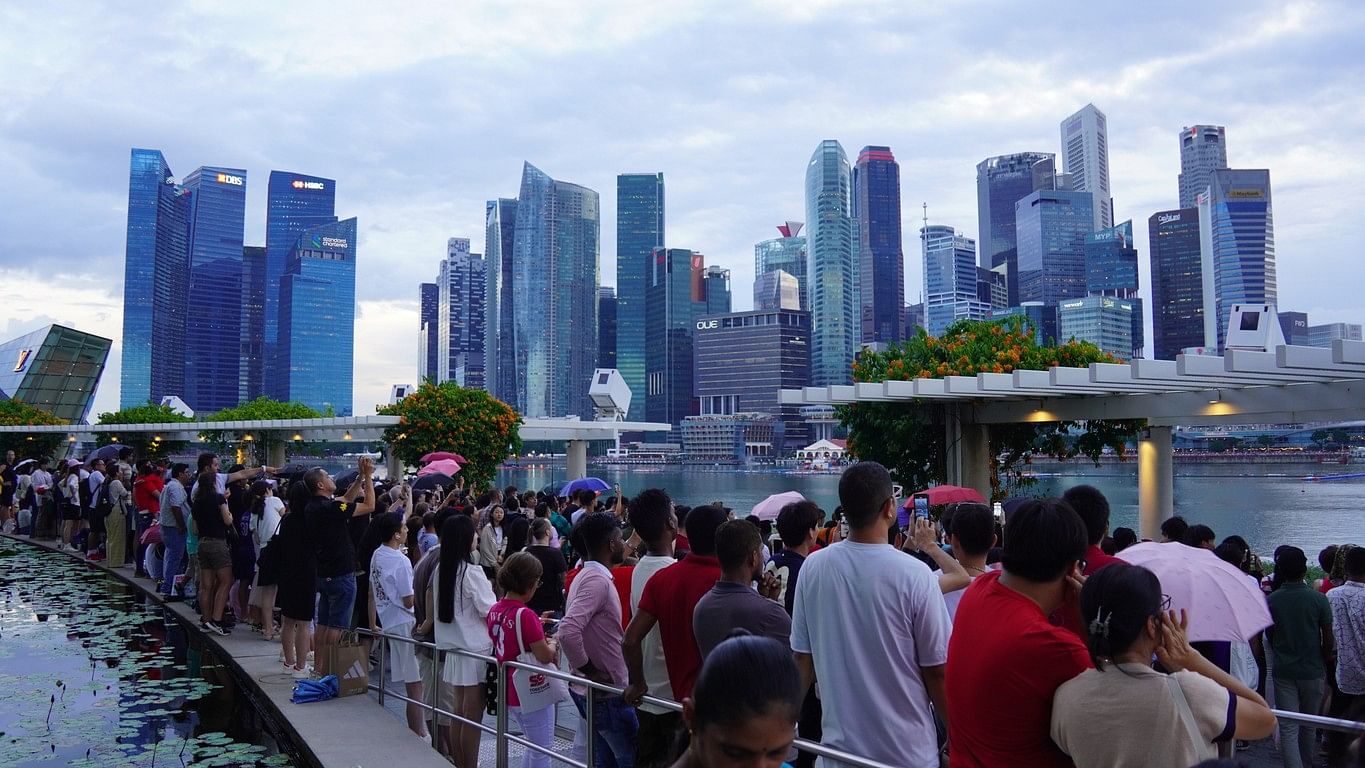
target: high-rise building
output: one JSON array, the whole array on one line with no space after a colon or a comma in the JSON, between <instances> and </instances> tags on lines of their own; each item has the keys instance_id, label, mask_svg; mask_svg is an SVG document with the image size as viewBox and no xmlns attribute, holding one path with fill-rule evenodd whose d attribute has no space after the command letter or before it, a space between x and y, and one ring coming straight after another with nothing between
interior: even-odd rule
<instances>
[{"instance_id":1,"label":"high-rise building","mask_svg":"<svg viewBox=\"0 0 1365 768\"><path fill-rule=\"evenodd\" d=\"M184 400L195 412L208 413L235 406L240 402L239 384L243 373L240 347L243 319L241 288L243 269L243 242L247 175L245 170L219 167L199 167L185 178L184 187L190 191L189 232L189 279L184 362Z\"/></svg>"},{"instance_id":2,"label":"high-rise building","mask_svg":"<svg viewBox=\"0 0 1365 768\"><path fill-rule=\"evenodd\" d=\"M486 209L485 247L486 276L485 325L485 383L487 390L504 403L515 404L519 379L516 361L515 328L515 267L516 199L499 198L487 202Z\"/></svg>"},{"instance_id":3,"label":"high-rise building","mask_svg":"<svg viewBox=\"0 0 1365 768\"><path fill-rule=\"evenodd\" d=\"M618 303L615 288L607 286L598 288L598 358L597 367L606 369L617 368Z\"/></svg>"},{"instance_id":4,"label":"high-rise building","mask_svg":"<svg viewBox=\"0 0 1365 768\"><path fill-rule=\"evenodd\" d=\"M618 174L617 181L617 298L616 366L633 394L629 419L640 420L645 404L645 298L652 271L652 256L654 249L665 246L665 204L663 173L643 174Z\"/></svg>"},{"instance_id":5,"label":"high-rise building","mask_svg":"<svg viewBox=\"0 0 1365 768\"><path fill-rule=\"evenodd\" d=\"M916 336L920 330L925 328L925 312L926 308L924 302L914 304L906 305L905 310L905 325L908 337Z\"/></svg>"},{"instance_id":6,"label":"high-rise building","mask_svg":"<svg viewBox=\"0 0 1365 768\"><path fill-rule=\"evenodd\" d=\"M1087 104L1084 108L1061 122L1061 141L1064 171L1071 176L1070 189L1080 192L1088 192L1093 196L1092 217L1092 232L1113 226L1112 197L1110 183L1107 138L1107 121L1105 115L1092 104Z\"/></svg>"},{"instance_id":7,"label":"high-rise building","mask_svg":"<svg viewBox=\"0 0 1365 768\"><path fill-rule=\"evenodd\" d=\"M1180 136L1181 170L1179 177L1179 187L1180 209L1195 208L1197 196L1207 190L1211 171L1228 168L1224 126L1196 125L1182 129Z\"/></svg>"},{"instance_id":8,"label":"high-rise building","mask_svg":"<svg viewBox=\"0 0 1365 768\"><path fill-rule=\"evenodd\" d=\"M1203 293L1199 212L1197 208L1187 207L1181 209L1157 212L1149 218L1148 226L1153 308L1153 355L1155 359L1172 360L1186 348L1204 346Z\"/></svg>"},{"instance_id":9,"label":"high-rise building","mask_svg":"<svg viewBox=\"0 0 1365 768\"><path fill-rule=\"evenodd\" d=\"M96 390L112 345L112 340L59 325L49 325L19 337L0 343L0 359L7 361L0 369L0 399L15 399L71 423L84 423L89 415Z\"/></svg>"},{"instance_id":10,"label":"high-rise building","mask_svg":"<svg viewBox=\"0 0 1365 768\"><path fill-rule=\"evenodd\" d=\"M261 246L244 246L243 251L243 280L241 288L243 312L242 334L240 339L243 374L239 384L239 400L245 402L265 395L264 373L268 363L264 343L266 283L266 248Z\"/></svg>"},{"instance_id":11,"label":"high-rise building","mask_svg":"<svg viewBox=\"0 0 1365 768\"><path fill-rule=\"evenodd\" d=\"M758 275L754 283L754 292L753 301L755 310L772 311L782 309L797 310L801 308L798 280L792 275L780 269Z\"/></svg>"},{"instance_id":12,"label":"high-rise building","mask_svg":"<svg viewBox=\"0 0 1365 768\"><path fill-rule=\"evenodd\" d=\"M518 380L516 409L526 417L537 418L575 415L592 418L592 406L587 393L597 360L597 290L599 286L599 245L600 229L599 196L594 190L554 179L528 162L524 165L516 214L513 281L513 293L528 300L517 302L513 310Z\"/></svg>"},{"instance_id":13,"label":"high-rise building","mask_svg":"<svg viewBox=\"0 0 1365 768\"><path fill-rule=\"evenodd\" d=\"M702 298L705 304L704 310L705 314L725 314L732 311L732 297L730 277L730 270L714 265L706 268L703 274Z\"/></svg>"},{"instance_id":14,"label":"high-rise building","mask_svg":"<svg viewBox=\"0 0 1365 768\"><path fill-rule=\"evenodd\" d=\"M1333 346L1332 341L1339 340L1362 341L1362 324L1346 323L1329 323L1310 326L1307 329L1306 345L1314 347L1329 348Z\"/></svg>"},{"instance_id":15,"label":"high-rise building","mask_svg":"<svg viewBox=\"0 0 1365 768\"><path fill-rule=\"evenodd\" d=\"M279 310L280 322L275 366L285 373L279 379L287 388L278 395L279 399L301 402L321 412L331 412L340 417L352 415L357 235L357 220L350 218L309 229L300 234L288 257L281 281Z\"/></svg>"},{"instance_id":16,"label":"high-rise building","mask_svg":"<svg viewBox=\"0 0 1365 768\"><path fill-rule=\"evenodd\" d=\"M1004 266L1009 306L1017 305L1019 301L1016 231L1016 203L1034 191L1055 189L1055 157L1052 153L1024 152L1014 154L990 157L977 165L978 224L979 239L978 243L979 263L981 267L993 269Z\"/></svg>"},{"instance_id":17,"label":"high-rise building","mask_svg":"<svg viewBox=\"0 0 1365 768\"><path fill-rule=\"evenodd\" d=\"M1196 201L1200 216L1205 336L1204 346L1222 350L1226 335L1228 316L1233 303L1276 304L1277 288L1270 176L1268 170L1219 169L1210 172L1209 189Z\"/></svg>"},{"instance_id":18,"label":"high-rise building","mask_svg":"<svg viewBox=\"0 0 1365 768\"><path fill-rule=\"evenodd\" d=\"M809 310L808 281L806 277L808 255L806 237L799 234L805 223L789 221L777 227L781 237L760 241L755 246L755 279L769 272L781 270L796 278L800 308Z\"/></svg>"},{"instance_id":19,"label":"high-rise building","mask_svg":"<svg viewBox=\"0 0 1365 768\"><path fill-rule=\"evenodd\" d=\"M646 366L645 415L648 421L678 424L684 417L696 413L693 382L693 335L697 318L706 314L703 256L688 249L674 248L656 248L652 257L653 265L646 297Z\"/></svg>"},{"instance_id":20,"label":"high-rise building","mask_svg":"<svg viewBox=\"0 0 1365 768\"><path fill-rule=\"evenodd\" d=\"M836 140L824 140L814 151L806 171L806 202L808 229L808 291L813 331L811 377L813 386L844 384L851 381L851 366L861 340L859 270L856 254L856 234L851 213L851 167L842 146Z\"/></svg>"},{"instance_id":21,"label":"high-rise building","mask_svg":"<svg viewBox=\"0 0 1365 768\"><path fill-rule=\"evenodd\" d=\"M438 381L439 317L439 307L440 291L438 283L421 283L420 287L419 300L419 353L418 382L425 382L429 380Z\"/></svg>"},{"instance_id":22,"label":"high-rise building","mask_svg":"<svg viewBox=\"0 0 1365 768\"><path fill-rule=\"evenodd\" d=\"M1126 359L1139 357L1144 346L1143 309L1139 295L1138 254L1134 243L1131 219L1087 236L1085 243L1086 290L1089 295L1124 299L1132 307L1130 313L1133 324L1131 331L1132 350L1122 355Z\"/></svg>"},{"instance_id":23,"label":"high-rise building","mask_svg":"<svg viewBox=\"0 0 1365 768\"><path fill-rule=\"evenodd\" d=\"M944 225L926 225L919 230L922 247L925 303L925 326L929 336L942 336L953 323L960 319L985 319L991 306L980 301L978 296L976 242L972 239L957 233L953 227Z\"/></svg>"},{"instance_id":24,"label":"high-rise building","mask_svg":"<svg viewBox=\"0 0 1365 768\"><path fill-rule=\"evenodd\" d=\"M861 343L888 343L903 340L904 262L902 244L899 166L888 146L864 146L852 171L853 185L852 214L857 226L859 271Z\"/></svg>"},{"instance_id":25,"label":"high-rise building","mask_svg":"<svg viewBox=\"0 0 1365 768\"><path fill-rule=\"evenodd\" d=\"M437 283L439 293L437 307L437 381L454 381L462 387L481 388L485 387L485 307L487 270L482 256L471 252L469 238L450 238L447 243L447 257L441 262Z\"/></svg>"},{"instance_id":26,"label":"high-rise building","mask_svg":"<svg viewBox=\"0 0 1365 768\"><path fill-rule=\"evenodd\" d=\"M189 278L189 231L190 191L177 185L161 151L135 148L131 150L125 265L120 408L139 406L167 395L184 396L184 360Z\"/></svg>"},{"instance_id":27,"label":"high-rise building","mask_svg":"<svg viewBox=\"0 0 1365 768\"><path fill-rule=\"evenodd\" d=\"M1058 332L1058 313L1056 305L1046 305L1038 301L1030 301L1019 305L992 311L991 318L999 318L1017 316L1023 317L1027 326L1032 330L1036 345L1052 345L1060 340Z\"/></svg>"},{"instance_id":28,"label":"high-rise building","mask_svg":"<svg viewBox=\"0 0 1365 768\"><path fill-rule=\"evenodd\" d=\"M335 181L331 179L286 171L272 170L268 180L265 269L264 334L263 347L266 360L275 359L279 327L278 304L280 300L280 282L287 269L289 257L301 233L338 220L335 214ZM264 385L277 396L288 384L273 378Z\"/></svg>"},{"instance_id":29,"label":"high-rise building","mask_svg":"<svg viewBox=\"0 0 1365 768\"><path fill-rule=\"evenodd\" d=\"M1045 190L1032 193L1016 203L1016 232L1020 303L1038 301L1053 306L1066 299L1086 296L1085 249L1086 238L1093 231L1092 195L1087 192Z\"/></svg>"},{"instance_id":30,"label":"high-rise building","mask_svg":"<svg viewBox=\"0 0 1365 768\"><path fill-rule=\"evenodd\" d=\"M1122 360L1132 359L1135 347L1132 335L1133 317L1136 313L1132 300L1095 295L1062 301L1057 309L1058 340L1065 341L1072 339L1094 343L1103 351L1113 355Z\"/></svg>"},{"instance_id":31,"label":"high-rise building","mask_svg":"<svg viewBox=\"0 0 1365 768\"><path fill-rule=\"evenodd\" d=\"M1281 326L1283 336L1287 345L1294 345L1305 346L1309 345L1309 325L1307 313L1292 311L1277 311L1277 317ZM1200 331L1200 341L1192 346L1198 346L1202 344L1202 325Z\"/></svg>"},{"instance_id":32,"label":"high-rise building","mask_svg":"<svg viewBox=\"0 0 1365 768\"><path fill-rule=\"evenodd\" d=\"M1008 291L1006 279L1006 270L987 269L977 266L976 271L977 301L992 309L999 309L1008 307Z\"/></svg>"}]
</instances>

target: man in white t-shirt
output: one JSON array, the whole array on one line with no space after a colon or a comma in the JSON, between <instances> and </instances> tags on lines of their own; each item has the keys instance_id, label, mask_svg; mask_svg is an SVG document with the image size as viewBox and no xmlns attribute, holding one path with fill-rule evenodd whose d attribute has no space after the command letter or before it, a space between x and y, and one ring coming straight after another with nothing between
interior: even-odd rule
<instances>
[{"instance_id":1,"label":"man in white t-shirt","mask_svg":"<svg viewBox=\"0 0 1365 768\"><path fill-rule=\"evenodd\" d=\"M630 500L628 518L631 525L646 547L646 554L639 559L632 573L630 606L632 615L636 615L646 584L653 575L674 564L674 540L678 531L678 522L670 497L662 489L647 489ZM675 737L682 727L679 713L644 702L638 708L637 715L639 723L635 763L638 768L648 768L665 765ZM668 699L674 698L664 657L660 629L656 624L645 636L640 644L645 682L651 696Z\"/></svg>"},{"instance_id":2,"label":"man in white t-shirt","mask_svg":"<svg viewBox=\"0 0 1365 768\"><path fill-rule=\"evenodd\" d=\"M802 678L803 691L818 682L823 712L823 744L888 765L937 768L940 759L933 711L945 712L944 674L951 623L936 576L921 562L902 553L886 542L897 517L891 479L885 467L874 462L861 462L847 469L840 478L839 497L851 529L849 539L813 553L802 566L794 602L791 643ZM839 762L822 759L820 765L839 766Z\"/></svg>"}]
</instances>

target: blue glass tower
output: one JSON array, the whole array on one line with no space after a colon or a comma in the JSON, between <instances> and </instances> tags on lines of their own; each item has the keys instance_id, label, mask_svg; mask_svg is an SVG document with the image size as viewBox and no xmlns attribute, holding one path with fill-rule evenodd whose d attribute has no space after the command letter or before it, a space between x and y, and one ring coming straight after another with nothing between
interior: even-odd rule
<instances>
[{"instance_id":1,"label":"blue glass tower","mask_svg":"<svg viewBox=\"0 0 1365 768\"><path fill-rule=\"evenodd\" d=\"M928 335L936 337L940 336L958 319L985 319L991 307L990 303L979 300L975 241L956 232L953 227L942 225L927 225L920 230L924 264L925 326Z\"/></svg>"},{"instance_id":2,"label":"blue glass tower","mask_svg":"<svg viewBox=\"0 0 1365 768\"><path fill-rule=\"evenodd\" d=\"M1016 230L1019 303L1035 301L1054 307L1064 299L1082 298L1086 295L1085 240L1093 231L1092 194L1085 192L1042 190L1030 194L1016 203Z\"/></svg>"},{"instance_id":3,"label":"blue glass tower","mask_svg":"<svg viewBox=\"0 0 1365 768\"><path fill-rule=\"evenodd\" d=\"M704 281L705 268L702 255L688 249L660 247L653 252L649 287L646 294L646 365L645 416L649 421L679 424L684 417L695 414L693 345L694 327L697 318L707 314Z\"/></svg>"},{"instance_id":4,"label":"blue glass tower","mask_svg":"<svg viewBox=\"0 0 1365 768\"><path fill-rule=\"evenodd\" d=\"M299 236L291 250L281 282L279 297L280 326L275 367L284 371L281 379L288 388L279 397L285 400L298 401L325 413L330 408L336 416L351 416L352 407L355 308L356 218L351 218L310 229Z\"/></svg>"},{"instance_id":5,"label":"blue glass tower","mask_svg":"<svg viewBox=\"0 0 1365 768\"><path fill-rule=\"evenodd\" d=\"M599 288L598 295L598 346L599 350L597 368L616 368L617 354L617 299L614 287L604 286Z\"/></svg>"},{"instance_id":6,"label":"blue glass tower","mask_svg":"<svg viewBox=\"0 0 1365 768\"><path fill-rule=\"evenodd\" d=\"M265 394L264 375L267 359L264 348L265 300L269 293L266 289L265 267L266 249L260 246L246 246L243 250L243 270L242 295L243 317L240 354L244 367L244 374L239 384L239 401L252 400Z\"/></svg>"},{"instance_id":7,"label":"blue glass tower","mask_svg":"<svg viewBox=\"0 0 1365 768\"><path fill-rule=\"evenodd\" d=\"M437 381L454 381L462 387L485 388L486 318L485 308L487 268L481 255L471 252L469 238L448 238L447 257L441 262L437 284L439 293L437 308Z\"/></svg>"},{"instance_id":8,"label":"blue glass tower","mask_svg":"<svg viewBox=\"0 0 1365 768\"><path fill-rule=\"evenodd\" d=\"M1129 335L1131 349L1122 352L1121 357L1127 359L1139 356L1144 348L1143 305L1139 297L1138 254L1133 240L1132 223L1130 219L1111 227L1094 232L1085 239L1086 288L1089 296L1123 299L1121 303L1100 304L1107 310L1128 305L1132 324Z\"/></svg>"},{"instance_id":9,"label":"blue glass tower","mask_svg":"<svg viewBox=\"0 0 1365 768\"><path fill-rule=\"evenodd\" d=\"M419 381L435 380L438 374L439 310L440 287L435 283L421 283L420 287L419 300Z\"/></svg>"},{"instance_id":10,"label":"blue glass tower","mask_svg":"<svg viewBox=\"0 0 1365 768\"><path fill-rule=\"evenodd\" d=\"M280 324L279 309L281 279L287 270L289 256L301 234L313 228L338 221L335 215L335 182L331 179L284 171L271 171L268 184L266 234L264 327L263 350L267 360L276 359ZM265 384L266 392L278 399L283 399L283 392L288 389L288 382L281 379L279 370L270 370Z\"/></svg>"},{"instance_id":11,"label":"blue glass tower","mask_svg":"<svg viewBox=\"0 0 1365 768\"><path fill-rule=\"evenodd\" d=\"M617 300L616 366L633 393L632 408L628 418L637 419L643 414L645 385L645 300L650 279L652 250L664 246L665 206L663 173L619 174L617 180Z\"/></svg>"},{"instance_id":12,"label":"blue glass tower","mask_svg":"<svg viewBox=\"0 0 1365 768\"><path fill-rule=\"evenodd\" d=\"M799 306L793 308L809 310L808 280L806 272L808 265L807 238L799 234L805 223L789 221L777 227L781 237L761 241L755 244L755 280L770 272L782 271L793 277L797 281Z\"/></svg>"},{"instance_id":13,"label":"blue glass tower","mask_svg":"<svg viewBox=\"0 0 1365 768\"><path fill-rule=\"evenodd\" d=\"M904 339L904 259L902 243L899 166L889 148L884 146L866 146L861 151L853 170L853 217L857 223L860 278L861 341L887 343Z\"/></svg>"},{"instance_id":14,"label":"blue glass tower","mask_svg":"<svg viewBox=\"0 0 1365 768\"><path fill-rule=\"evenodd\" d=\"M242 295L244 214L245 210L246 170L201 166L184 179L184 187L191 192L189 218L189 279L184 362L184 400L195 412L208 413L239 404L239 384L243 374L240 347L243 319Z\"/></svg>"},{"instance_id":15,"label":"blue glass tower","mask_svg":"<svg viewBox=\"0 0 1365 768\"><path fill-rule=\"evenodd\" d=\"M1019 305L1015 204L1034 191L1055 188L1055 157L1052 153L1025 152L988 158L977 165L979 267L992 268L1008 264L1006 277L1009 305Z\"/></svg>"},{"instance_id":16,"label":"blue glass tower","mask_svg":"<svg viewBox=\"0 0 1365 768\"><path fill-rule=\"evenodd\" d=\"M485 267L487 271L485 282L485 334L485 385L487 390L504 403L513 404L517 402L517 373L515 349L515 298L514 263L517 200L502 198L486 202Z\"/></svg>"},{"instance_id":17,"label":"blue glass tower","mask_svg":"<svg viewBox=\"0 0 1365 768\"><path fill-rule=\"evenodd\" d=\"M807 166L805 194L808 226L808 274L812 320L811 385L816 386L846 384L852 380L851 364L859 347L861 328L859 313L860 298L856 236L852 216L850 164L841 145L836 140L825 140L817 148Z\"/></svg>"},{"instance_id":18,"label":"blue glass tower","mask_svg":"<svg viewBox=\"0 0 1365 768\"><path fill-rule=\"evenodd\" d=\"M1201 231L1201 256L1204 285L1205 346L1222 349L1226 336L1228 317L1232 305L1237 303L1274 304L1278 301L1270 178L1268 170L1215 169L1210 172L1209 186L1198 202Z\"/></svg>"},{"instance_id":19,"label":"blue glass tower","mask_svg":"<svg viewBox=\"0 0 1365 768\"><path fill-rule=\"evenodd\" d=\"M1148 225L1153 307L1154 358L1172 361L1184 348L1204 346L1202 271L1200 256L1200 221L1197 207L1159 212L1150 217Z\"/></svg>"}]
</instances>

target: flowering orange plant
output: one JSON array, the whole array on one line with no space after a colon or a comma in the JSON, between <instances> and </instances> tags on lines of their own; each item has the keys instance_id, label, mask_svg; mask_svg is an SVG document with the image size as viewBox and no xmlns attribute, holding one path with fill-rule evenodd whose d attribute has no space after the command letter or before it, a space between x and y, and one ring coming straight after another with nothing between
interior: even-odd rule
<instances>
[{"instance_id":1,"label":"flowering orange plant","mask_svg":"<svg viewBox=\"0 0 1365 768\"><path fill-rule=\"evenodd\" d=\"M397 457L406 464L416 466L423 455L437 450L458 453L469 461L460 469L468 488L482 488L493 482L498 464L521 449L519 433L522 418L512 407L498 400L483 389L462 388L452 380L438 384L428 381L397 404L379 407L378 414L400 416L401 424L386 429L384 438Z\"/></svg>"}]
</instances>

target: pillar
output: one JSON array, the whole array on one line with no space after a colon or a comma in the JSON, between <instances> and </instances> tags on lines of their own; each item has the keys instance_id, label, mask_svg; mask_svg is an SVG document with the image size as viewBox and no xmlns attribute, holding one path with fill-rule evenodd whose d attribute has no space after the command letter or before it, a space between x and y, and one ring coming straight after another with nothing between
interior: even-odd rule
<instances>
[{"instance_id":1,"label":"pillar","mask_svg":"<svg viewBox=\"0 0 1365 768\"><path fill-rule=\"evenodd\" d=\"M266 465L277 468L284 466L287 462L286 454L287 444L285 440L271 438L267 444L266 459Z\"/></svg>"},{"instance_id":2,"label":"pillar","mask_svg":"<svg viewBox=\"0 0 1365 768\"><path fill-rule=\"evenodd\" d=\"M386 478L391 482L402 478L404 473L404 468L402 462L397 456L392 445L385 445L385 458Z\"/></svg>"},{"instance_id":3,"label":"pillar","mask_svg":"<svg viewBox=\"0 0 1365 768\"><path fill-rule=\"evenodd\" d=\"M567 444L566 459L566 468L569 481L575 479L587 476L587 458L588 440L569 440Z\"/></svg>"},{"instance_id":4,"label":"pillar","mask_svg":"<svg viewBox=\"0 0 1365 768\"><path fill-rule=\"evenodd\" d=\"M972 422L966 419L960 406L949 406L946 410L945 428L946 450L946 475L948 484L975 489L986 499L991 497L989 426Z\"/></svg>"},{"instance_id":5,"label":"pillar","mask_svg":"<svg viewBox=\"0 0 1365 768\"><path fill-rule=\"evenodd\" d=\"M1172 427L1149 427L1144 430L1138 444L1138 477L1139 491L1140 537L1146 539L1159 540L1161 522L1173 516L1173 458Z\"/></svg>"}]
</instances>

